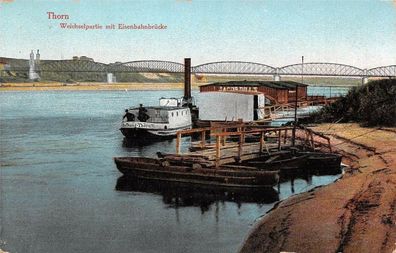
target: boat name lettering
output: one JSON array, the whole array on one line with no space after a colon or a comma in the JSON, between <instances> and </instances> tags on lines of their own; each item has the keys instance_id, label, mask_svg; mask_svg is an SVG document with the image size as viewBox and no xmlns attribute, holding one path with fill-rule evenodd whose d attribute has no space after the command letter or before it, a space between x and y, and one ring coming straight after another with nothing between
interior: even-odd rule
<instances>
[{"instance_id":1,"label":"boat name lettering","mask_svg":"<svg viewBox=\"0 0 396 253\"><path fill-rule=\"evenodd\" d=\"M141 128L154 128L155 126L155 125L151 123L137 122L125 122L125 125L132 127Z\"/></svg>"},{"instance_id":2,"label":"boat name lettering","mask_svg":"<svg viewBox=\"0 0 396 253\"><path fill-rule=\"evenodd\" d=\"M257 91L257 87L248 87L240 86L234 87L220 86L219 89L219 91Z\"/></svg>"}]
</instances>

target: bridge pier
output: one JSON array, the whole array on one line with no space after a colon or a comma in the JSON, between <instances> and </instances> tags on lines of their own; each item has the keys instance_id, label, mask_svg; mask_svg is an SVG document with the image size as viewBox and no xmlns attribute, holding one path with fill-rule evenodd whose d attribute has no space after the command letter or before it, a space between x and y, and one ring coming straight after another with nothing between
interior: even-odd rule
<instances>
[{"instance_id":1,"label":"bridge pier","mask_svg":"<svg viewBox=\"0 0 396 253\"><path fill-rule=\"evenodd\" d=\"M279 68L276 68L276 72L273 76L273 80L276 81L280 81L281 79L281 77L279 73Z\"/></svg>"},{"instance_id":2,"label":"bridge pier","mask_svg":"<svg viewBox=\"0 0 396 253\"><path fill-rule=\"evenodd\" d=\"M273 78L274 81L280 81L281 79L280 75L274 75Z\"/></svg>"},{"instance_id":3,"label":"bridge pier","mask_svg":"<svg viewBox=\"0 0 396 253\"><path fill-rule=\"evenodd\" d=\"M107 73L107 83L113 83L117 80L115 80L115 75L114 77L113 73Z\"/></svg>"},{"instance_id":4,"label":"bridge pier","mask_svg":"<svg viewBox=\"0 0 396 253\"><path fill-rule=\"evenodd\" d=\"M363 85L368 83L367 70L368 69L364 69L363 71L362 84Z\"/></svg>"}]
</instances>

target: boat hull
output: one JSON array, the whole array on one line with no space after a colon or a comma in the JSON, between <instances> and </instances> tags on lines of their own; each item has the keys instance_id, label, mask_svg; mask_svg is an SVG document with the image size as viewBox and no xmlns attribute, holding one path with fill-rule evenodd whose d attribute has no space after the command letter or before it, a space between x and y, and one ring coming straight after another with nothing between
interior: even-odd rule
<instances>
[{"instance_id":1,"label":"boat hull","mask_svg":"<svg viewBox=\"0 0 396 253\"><path fill-rule=\"evenodd\" d=\"M277 160L271 162L267 162L260 159L253 160L247 162L248 165L257 167L258 168L264 170L275 170L286 171L300 169L304 168L306 166L307 160L306 161L307 156L306 155L302 155L300 156L295 156Z\"/></svg>"},{"instance_id":2,"label":"boat hull","mask_svg":"<svg viewBox=\"0 0 396 253\"><path fill-rule=\"evenodd\" d=\"M341 164L342 156L337 154L332 153L310 152L301 152L301 154L306 155L307 155L307 164L306 164L308 168L318 170L336 170L341 168Z\"/></svg>"},{"instance_id":3,"label":"boat hull","mask_svg":"<svg viewBox=\"0 0 396 253\"><path fill-rule=\"evenodd\" d=\"M287 153L280 153L280 156L275 154L270 156L266 156L246 161L243 164L256 167L263 170L279 170L282 175L297 173L303 171L309 171L316 174L339 174L341 171L341 160L342 156L333 153L311 152L298 152L294 154L286 152ZM278 158L271 160L271 157Z\"/></svg>"},{"instance_id":4,"label":"boat hull","mask_svg":"<svg viewBox=\"0 0 396 253\"><path fill-rule=\"evenodd\" d=\"M178 128L170 129L152 129L132 128L127 128L123 127L119 129L125 137L128 138L144 137L155 138L172 138L176 136L177 132L178 131L182 130L191 129L191 125L186 126Z\"/></svg>"},{"instance_id":5,"label":"boat hull","mask_svg":"<svg viewBox=\"0 0 396 253\"><path fill-rule=\"evenodd\" d=\"M224 169L220 168L203 168L193 169L193 166L184 166L170 165L169 162L160 159L133 157L119 157L114 159L118 169L122 173L127 176L139 179L147 179L159 181L163 181L183 183L202 185L237 188L262 188L271 187L277 184L279 180L278 172L253 171Z\"/></svg>"}]
</instances>

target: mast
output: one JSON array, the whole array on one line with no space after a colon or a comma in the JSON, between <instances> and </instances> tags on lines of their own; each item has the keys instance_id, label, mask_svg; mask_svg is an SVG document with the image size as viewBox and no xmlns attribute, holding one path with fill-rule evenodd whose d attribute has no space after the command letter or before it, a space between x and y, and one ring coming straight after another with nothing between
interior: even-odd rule
<instances>
[{"instance_id":1,"label":"mast","mask_svg":"<svg viewBox=\"0 0 396 253\"><path fill-rule=\"evenodd\" d=\"M295 144L296 133L297 119L298 121L297 116L298 96L298 84L296 84L295 91L295 97L294 120L292 135L292 145L294 148ZM304 56L302 56L302 62L301 79L302 84L304 81L304 61Z\"/></svg>"}]
</instances>

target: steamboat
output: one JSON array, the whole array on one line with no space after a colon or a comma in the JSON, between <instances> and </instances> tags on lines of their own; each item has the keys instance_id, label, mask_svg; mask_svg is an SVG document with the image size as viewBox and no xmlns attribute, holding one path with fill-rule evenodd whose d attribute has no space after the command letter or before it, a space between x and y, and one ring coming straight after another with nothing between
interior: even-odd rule
<instances>
[{"instance_id":1,"label":"steamboat","mask_svg":"<svg viewBox=\"0 0 396 253\"><path fill-rule=\"evenodd\" d=\"M183 99L175 98L160 98L159 102L159 106L154 106L144 107L141 103L139 107L133 107L125 110L125 114L122 121L120 130L125 137L132 138L144 136L155 137L175 137L177 131L182 130L191 129L192 125L192 121L190 108L183 103Z\"/></svg>"}]
</instances>

